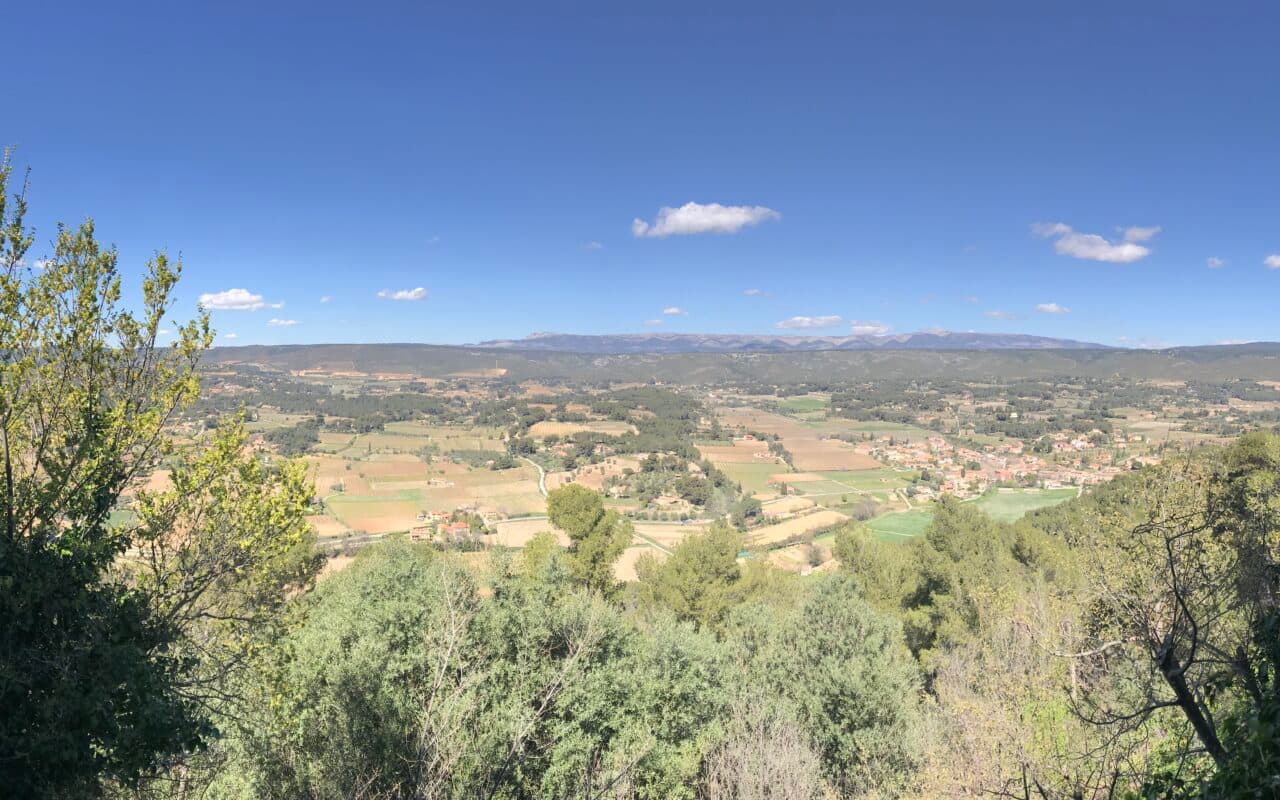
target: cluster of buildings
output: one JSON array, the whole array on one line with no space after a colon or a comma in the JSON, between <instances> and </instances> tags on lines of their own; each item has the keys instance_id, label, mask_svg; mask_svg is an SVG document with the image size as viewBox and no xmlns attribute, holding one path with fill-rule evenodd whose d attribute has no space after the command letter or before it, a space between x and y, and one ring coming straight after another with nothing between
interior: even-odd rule
<instances>
[{"instance_id":1,"label":"cluster of buildings","mask_svg":"<svg viewBox=\"0 0 1280 800\"><path fill-rule=\"evenodd\" d=\"M1126 449L1133 441L1122 433L1106 435L1097 430L1088 435L1064 431L1050 435L1048 453L1033 453L1021 441L1010 439L989 447L979 448L955 444L940 435L915 440L884 437L859 444L857 448L893 466L925 472L941 492L966 497L982 494L993 485L1010 484L1057 488L1092 485L1108 481L1127 469L1132 462L1151 463L1154 457L1127 455ZM918 485L914 492L927 496L935 494L931 485Z\"/></svg>"}]
</instances>

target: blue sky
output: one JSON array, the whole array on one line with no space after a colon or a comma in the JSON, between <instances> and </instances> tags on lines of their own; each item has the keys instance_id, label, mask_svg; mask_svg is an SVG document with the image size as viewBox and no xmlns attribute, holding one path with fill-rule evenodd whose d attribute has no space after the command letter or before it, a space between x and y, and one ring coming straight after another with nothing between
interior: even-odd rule
<instances>
[{"instance_id":1,"label":"blue sky","mask_svg":"<svg viewBox=\"0 0 1280 800\"><path fill-rule=\"evenodd\" d=\"M657 4L454 4L458 12L417 3L25 3L6 10L6 90L0 137L31 170L37 256L48 252L55 222L93 217L103 238L117 245L130 275L158 248L183 255L182 312L206 295L212 311L222 344L336 341L468 342L545 330L580 333L664 331L818 333L928 329L1015 331L1136 346L1279 339L1280 247L1280 9L1275 3L1109 3Z\"/></svg>"}]
</instances>

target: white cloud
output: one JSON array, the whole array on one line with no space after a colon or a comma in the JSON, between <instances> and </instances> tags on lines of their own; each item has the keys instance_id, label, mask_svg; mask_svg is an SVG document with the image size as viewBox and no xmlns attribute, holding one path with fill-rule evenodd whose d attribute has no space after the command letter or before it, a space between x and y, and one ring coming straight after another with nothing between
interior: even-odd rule
<instances>
[{"instance_id":1,"label":"white cloud","mask_svg":"<svg viewBox=\"0 0 1280 800\"><path fill-rule=\"evenodd\" d=\"M972 295L968 295L961 298L962 301L968 304L976 304L980 302L980 298L976 296Z\"/></svg>"},{"instance_id":2,"label":"white cloud","mask_svg":"<svg viewBox=\"0 0 1280 800\"><path fill-rule=\"evenodd\" d=\"M984 316L992 319L1009 321L1007 320L1015 320L1019 318L1016 313L1000 310L989 310L984 312Z\"/></svg>"},{"instance_id":3,"label":"white cloud","mask_svg":"<svg viewBox=\"0 0 1280 800\"><path fill-rule=\"evenodd\" d=\"M414 301L421 300L427 297L427 293L424 287L418 287L413 289L391 290L380 290L376 296L381 299L386 299L400 301Z\"/></svg>"},{"instance_id":4,"label":"white cloud","mask_svg":"<svg viewBox=\"0 0 1280 800\"><path fill-rule=\"evenodd\" d=\"M262 295L252 293L242 288L233 288L221 292L211 293L204 293L199 296L198 302L201 307L212 310L236 310L253 311L265 308L279 309L285 306L283 302L272 303L265 301Z\"/></svg>"},{"instance_id":5,"label":"white cloud","mask_svg":"<svg viewBox=\"0 0 1280 800\"><path fill-rule=\"evenodd\" d=\"M582 244L582 249L587 250L600 250L604 249L604 245L598 241L590 241Z\"/></svg>"},{"instance_id":6,"label":"white cloud","mask_svg":"<svg viewBox=\"0 0 1280 800\"><path fill-rule=\"evenodd\" d=\"M744 291L744 295L749 296L756 297L765 296L766 294L764 291L758 288L749 288Z\"/></svg>"},{"instance_id":7,"label":"white cloud","mask_svg":"<svg viewBox=\"0 0 1280 800\"><path fill-rule=\"evenodd\" d=\"M1224 267L1227 263L1225 260L1218 257L1210 257L1206 259L1206 266L1211 269L1216 269Z\"/></svg>"},{"instance_id":8,"label":"white cloud","mask_svg":"<svg viewBox=\"0 0 1280 800\"><path fill-rule=\"evenodd\" d=\"M650 319L644 321L644 326L655 327L664 325L664 320L660 319Z\"/></svg>"},{"instance_id":9,"label":"white cloud","mask_svg":"<svg viewBox=\"0 0 1280 800\"><path fill-rule=\"evenodd\" d=\"M1122 234L1125 242L1143 242L1148 241L1162 230L1161 226L1142 227L1138 226L1133 226L1123 229Z\"/></svg>"},{"instance_id":10,"label":"white cloud","mask_svg":"<svg viewBox=\"0 0 1280 800\"><path fill-rule=\"evenodd\" d=\"M1280 254L1271 254L1264 259L1264 264L1271 269L1280 269Z\"/></svg>"},{"instance_id":11,"label":"white cloud","mask_svg":"<svg viewBox=\"0 0 1280 800\"><path fill-rule=\"evenodd\" d=\"M49 259L38 259L32 265L35 270L42 271L53 265L53 261Z\"/></svg>"},{"instance_id":12,"label":"white cloud","mask_svg":"<svg viewBox=\"0 0 1280 800\"><path fill-rule=\"evenodd\" d=\"M877 321L853 320L850 323L850 331L852 335L859 336L882 336L887 334L893 329L888 325Z\"/></svg>"},{"instance_id":13,"label":"white cloud","mask_svg":"<svg viewBox=\"0 0 1280 800\"><path fill-rule=\"evenodd\" d=\"M1131 228L1125 231L1126 238L1134 233L1142 239L1112 242L1099 235L1076 232L1069 226L1063 223L1037 223L1031 226L1034 233L1045 238L1055 238L1054 246L1056 253L1080 259L1116 263L1132 263L1145 257L1151 253L1149 248L1136 242L1149 240L1160 228Z\"/></svg>"},{"instance_id":14,"label":"white cloud","mask_svg":"<svg viewBox=\"0 0 1280 800\"><path fill-rule=\"evenodd\" d=\"M320 296L319 301L320 303L325 304L331 302L332 298L330 295Z\"/></svg>"},{"instance_id":15,"label":"white cloud","mask_svg":"<svg viewBox=\"0 0 1280 800\"><path fill-rule=\"evenodd\" d=\"M223 338L230 340L234 340L238 338L238 334L234 333L228 333L223 335Z\"/></svg>"},{"instance_id":16,"label":"white cloud","mask_svg":"<svg viewBox=\"0 0 1280 800\"><path fill-rule=\"evenodd\" d=\"M821 316L794 316L788 319L776 323L776 327L784 329L804 329L833 327L844 323L844 319L838 315L823 315Z\"/></svg>"},{"instance_id":17,"label":"white cloud","mask_svg":"<svg viewBox=\"0 0 1280 800\"><path fill-rule=\"evenodd\" d=\"M157 329L157 336L170 336L172 333L170 329Z\"/></svg>"},{"instance_id":18,"label":"white cloud","mask_svg":"<svg viewBox=\"0 0 1280 800\"><path fill-rule=\"evenodd\" d=\"M676 306L670 306L663 309L662 314L666 316L688 316L688 312Z\"/></svg>"},{"instance_id":19,"label":"white cloud","mask_svg":"<svg viewBox=\"0 0 1280 800\"><path fill-rule=\"evenodd\" d=\"M1215 342L1216 345L1237 345L1250 343L1252 340L1244 339L1222 339Z\"/></svg>"},{"instance_id":20,"label":"white cloud","mask_svg":"<svg viewBox=\"0 0 1280 800\"><path fill-rule=\"evenodd\" d=\"M271 318L267 324L271 326L284 327L290 327L298 324L298 320L288 319L283 319Z\"/></svg>"},{"instance_id":21,"label":"white cloud","mask_svg":"<svg viewBox=\"0 0 1280 800\"><path fill-rule=\"evenodd\" d=\"M1036 306L1036 311L1040 313L1060 315L1070 313L1070 309L1051 302L1052 303L1041 303Z\"/></svg>"},{"instance_id":22,"label":"white cloud","mask_svg":"<svg viewBox=\"0 0 1280 800\"><path fill-rule=\"evenodd\" d=\"M737 232L745 227L780 218L779 212L763 206L725 206L717 203L705 204L690 202L678 208L662 207L652 223L639 218L633 219L632 230L634 237L659 238L674 235L689 235L707 233L729 234Z\"/></svg>"}]
</instances>

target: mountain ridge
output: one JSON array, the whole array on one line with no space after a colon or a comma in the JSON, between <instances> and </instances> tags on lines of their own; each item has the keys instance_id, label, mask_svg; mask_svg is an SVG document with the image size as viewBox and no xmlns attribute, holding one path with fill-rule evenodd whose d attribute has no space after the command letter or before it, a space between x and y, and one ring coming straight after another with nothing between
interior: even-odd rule
<instances>
[{"instance_id":1,"label":"mountain ridge","mask_svg":"<svg viewBox=\"0 0 1280 800\"><path fill-rule=\"evenodd\" d=\"M487 340L468 346L485 349L596 354L683 353L716 353L749 352L776 353L833 350L1049 350L1053 349L1102 350L1118 349L1101 344L1068 339L1021 334L933 331L880 335L816 336L762 334L717 334L657 332L622 334L568 334L538 331L522 339Z\"/></svg>"}]
</instances>

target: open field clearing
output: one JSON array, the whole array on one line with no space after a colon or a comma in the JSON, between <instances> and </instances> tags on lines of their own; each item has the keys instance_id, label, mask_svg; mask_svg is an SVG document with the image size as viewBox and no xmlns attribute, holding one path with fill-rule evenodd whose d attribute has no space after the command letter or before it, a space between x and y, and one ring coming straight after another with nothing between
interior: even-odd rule
<instances>
[{"instance_id":1,"label":"open field clearing","mask_svg":"<svg viewBox=\"0 0 1280 800\"><path fill-rule=\"evenodd\" d=\"M890 492L910 485L917 475L915 471L900 471L888 468L881 468L873 470L843 471L829 471L822 473L822 477L856 490L872 492Z\"/></svg>"},{"instance_id":2,"label":"open field clearing","mask_svg":"<svg viewBox=\"0 0 1280 800\"><path fill-rule=\"evenodd\" d=\"M800 543L772 550L765 555L765 561L775 566L788 571L801 574L808 574L812 571L821 571L827 566L833 566L829 546L819 545L819 557L824 559L823 564L815 567L811 564L810 559L811 550L808 544Z\"/></svg>"},{"instance_id":3,"label":"open field clearing","mask_svg":"<svg viewBox=\"0 0 1280 800\"><path fill-rule=\"evenodd\" d=\"M374 532L406 529L414 524L417 511L453 511L462 506L472 506L506 515L519 516L545 511L545 501L538 489L536 469L526 466L505 470L472 469L451 463L426 464L416 459L398 458L359 461L323 456L308 456L317 490L337 517L353 529Z\"/></svg>"},{"instance_id":4,"label":"open field clearing","mask_svg":"<svg viewBox=\"0 0 1280 800\"><path fill-rule=\"evenodd\" d=\"M270 409L259 409L256 414L257 418L252 421L245 421L244 426L246 431L252 432L263 432L279 428L289 427L314 417L309 414L288 414Z\"/></svg>"},{"instance_id":5,"label":"open field clearing","mask_svg":"<svg viewBox=\"0 0 1280 800\"><path fill-rule=\"evenodd\" d=\"M718 465L719 469L740 485L749 493L777 493L775 488L769 485L770 478L779 472L785 470L785 465L773 463L764 463L742 464L728 463L722 465Z\"/></svg>"},{"instance_id":6,"label":"open field clearing","mask_svg":"<svg viewBox=\"0 0 1280 800\"><path fill-rule=\"evenodd\" d=\"M902 541L920 535L927 529L933 518L932 513L928 511L914 510L881 515L865 523L868 529L879 538L892 541Z\"/></svg>"},{"instance_id":7,"label":"open field clearing","mask_svg":"<svg viewBox=\"0 0 1280 800\"><path fill-rule=\"evenodd\" d=\"M777 403L780 410L789 413L802 413L824 411L830 404L830 395L818 393L786 398Z\"/></svg>"},{"instance_id":8,"label":"open field clearing","mask_svg":"<svg viewBox=\"0 0 1280 800\"><path fill-rule=\"evenodd\" d=\"M427 481L432 472L426 464L415 458L413 460L381 461L370 460L352 462L352 471L364 479L371 485L375 486L380 483L408 481Z\"/></svg>"},{"instance_id":9,"label":"open field clearing","mask_svg":"<svg viewBox=\"0 0 1280 800\"><path fill-rule=\"evenodd\" d=\"M765 548L771 545L781 543L811 533L815 533L848 521L850 517L835 511L825 509L819 511L785 520L781 522L754 529L747 536L748 546L754 549Z\"/></svg>"},{"instance_id":10,"label":"open field clearing","mask_svg":"<svg viewBox=\"0 0 1280 800\"><path fill-rule=\"evenodd\" d=\"M395 452L412 453L427 447L431 444L430 440L424 437L405 436L380 432L357 434L346 449L339 451L339 455L347 458L358 459L379 452Z\"/></svg>"},{"instance_id":11,"label":"open field clearing","mask_svg":"<svg viewBox=\"0 0 1280 800\"><path fill-rule=\"evenodd\" d=\"M544 438L548 436L567 436L579 432L591 432L617 436L627 433L636 433L635 427L629 423L610 420L603 421L569 422L541 421L530 427L529 434L535 438Z\"/></svg>"},{"instance_id":12,"label":"open field clearing","mask_svg":"<svg viewBox=\"0 0 1280 800\"><path fill-rule=\"evenodd\" d=\"M762 510L765 515L772 516L795 513L809 509L814 507L814 502L806 498L795 496L788 496L762 503Z\"/></svg>"},{"instance_id":13,"label":"open field clearing","mask_svg":"<svg viewBox=\"0 0 1280 800\"><path fill-rule=\"evenodd\" d=\"M757 409L756 408L718 408L719 415L726 426L739 426L748 431L756 431L779 436L782 444L791 454L794 467L801 471L877 469L884 466L866 454L856 452L853 446L838 439L828 438L846 427L825 422L806 423L778 414Z\"/></svg>"},{"instance_id":14,"label":"open field clearing","mask_svg":"<svg viewBox=\"0 0 1280 800\"><path fill-rule=\"evenodd\" d=\"M626 582L635 581L637 577L636 570L636 564L641 558L649 556L659 561L665 560L668 556L665 552L647 543L642 543L627 547L614 565L614 574L618 580Z\"/></svg>"},{"instance_id":15,"label":"open field clearing","mask_svg":"<svg viewBox=\"0 0 1280 800\"><path fill-rule=\"evenodd\" d=\"M998 489L973 501L976 506L993 519L1011 523L1030 511L1052 506L1076 497L1078 491L1072 487L1062 489Z\"/></svg>"},{"instance_id":16,"label":"open field clearing","mask_svg":"<svg viewBox=\"0 0 1280 800\"><path fill-rule=\"evenodd\" d=\"M416 517L421 505L413 499L400 496L385 497L368 495L364 496L334 495L326 499L326 505L335 516L353 530L371 533L383 533L407 530L417 524Z\"/></svg>"},{"instance_id":17,"label":"open field clearing","mask_svg":"<svg viewBox=\"0 0 1280 800\"><path fill-rule=\"evenodd\" d=\"M553 398L557 395L568 391L562 387L553 387L543 384L535 382L524 382L520 384L522 390L521 396L528 399L541 398Z\"/></svg>"},{"instance_id":18,"label":"open field clearing","mask_svg":"<svg viewBox=\"0 0 1280 800\"><path fill-rule=\"evenodd\" d=\"M818 473L806 472L780 472L770 476L772 483L785 483L789 485L822 481L827 479Z\"/></svg>"},{"instance_id":19,"label":"open field clearing","mask_svg":"<svg viewBox=\"0 0 1280 800\"><path fill-rule=\"evenodd\" d=\"M777 463L777 459L769 453L767 443L763 441L739 441L726 445L701 445L697 448L703 457L711 461L718 466L731 463Z\"/></svg>"},{"instance_id":20,"label":"open field clearing","mask_svg":"<svg viewBox=\"0 0 1280 800\"><path fill-rule=\"evenodd\" d=\"M856 452L853 446L836 439L825 439L788 437L783 439L783 445L792 455L792 460L796 469L814 471L877 469L884 466L868 454Z\"/></svg>"},{"instance_id":21,"label":"open field clearing","mask_svg":"<svg viewBox=\"0 0 1280 800\"><path fill-rule=\"evenodd\" d=\"M505 451L505 444L501 438L501 430L488 426L446 425L435 425L422 421L387 422L382 433L384 437L399 436L414 440L424 440L444 452L452 450L490 450ZM398 440L386 438L381 440L393 447Z\"/></svg>"},{"instance_id":22,"label":"open field clearing","mask_svg":"<svg viewBox=\"0 0 1280 800\"><path fill-rule=\"evenodd\" d=\"M318 537L323 538L341 536L351 532L349 527L334 517L322 514L320 515L313 515L306 518L315 530Z\"/></svg>"},{"instance_id":23,"label":"open field clearing","mask_svg":"<svg viewBox=\"0 0 1280 800\"><path fill-rule=\"evenodd\" d=\"M313 450L326 453L337 453L352 447L356 435L351 434L327 431L322 431L318 433L319 443L312 446Z\"/></svg>"},{"instance_id":24,"label":"open field clearing","mask_svg":"<svg viewBox=\"0 0 1280 800\"><path fill-rule=\"evenodd\" d=\"M899 423L876 421L860 421L836 418L825 421L817 427L821 430L834 433L846 432L857 433L871 433L879 437L892 436L897 439L904 439L915 442L925 440L939 433L912 425Z\"/></svg>"},{"instance_id":25,"label":"open field clearing","mask_svg":"<svg viewBox=\"0 0 1280 800\"><path fill-rule=\"evenodd\" d=\"M794 483L792 488L805 495L820 495L857 494L859 490L854 489L847 485L839 482L828 480Z\"/></svg>"},{"instance_id":26,"label":"open field clearing","mask_svg":"<svg viewBox=\"0 0 1280 800\"><path fill-rule=\"evenodd\" d=\"M548 518L538 518L503 520L489 526L496 531L483 537L489 545L516 548L523 548L533 537L542 532L555 533L557 541L561 546L568 547L571 543L567 534L553 527Z\"/></svg>"},{"instance_id":27,"label":"open field clearing","mask_svg":"<svg viewBox=\"0 0 1280 800\"><path fill-rule=\"evenodd\" d=\"M705 531L710 525L709 521L691 522L687 524L675 523L661 523L637 521L633 524L637 535L643 538L651 540L668 549L678 544L691 533Z\"/></svg>"}]
</instances>

